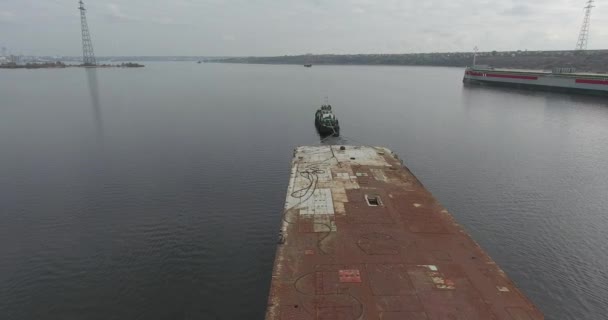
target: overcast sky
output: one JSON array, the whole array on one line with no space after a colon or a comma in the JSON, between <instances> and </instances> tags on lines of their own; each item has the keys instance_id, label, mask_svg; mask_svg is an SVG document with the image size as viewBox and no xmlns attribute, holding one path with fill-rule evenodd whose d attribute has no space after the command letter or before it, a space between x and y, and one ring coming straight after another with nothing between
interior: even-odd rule
<instances>
[{"instance_id":1,"label":"overcast sky","mask_svg":"<svg viewBox=\"0 0 608 320\"><path fill-rule=\"evenodd\" d=\"M583 16L584 0L299 0L89 0L85 3L96 55L273 55L315 53L389 53L469 51L476 45L483 51L528 49L533 50L574 49ZM80 22L77 0L0 0L0 44L15 53L39 55L81 55ZM590 49L608 48L608 3L598 2L592 16Z\"/></svg>"}]
</instances>

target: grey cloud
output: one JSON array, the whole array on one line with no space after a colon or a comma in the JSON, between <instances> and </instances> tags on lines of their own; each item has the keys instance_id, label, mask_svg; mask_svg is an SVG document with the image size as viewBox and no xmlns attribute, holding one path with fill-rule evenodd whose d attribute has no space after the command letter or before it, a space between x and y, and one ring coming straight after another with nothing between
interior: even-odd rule
<instances>
[{"instance_id":1,"label":"grey cloud","mask_svg":"<svg viewBox=\"0 0 608 320\"><path fill-rule=\"evenodd\" d=\"M166 0L85 0L90 27L97 54L105 55L276 55L312 52L317 53L394 53L440 51L468 51L477 45L481 50L554 49L567 49L574 47L582 18L582 4L572 0L539 0L532 2L525 0L382 0ZM79 19L74 0L1 0L0 21L3 27L2 42L17 51L45 54L79 55ZM608 47L608 38L602 36L608 28L608 19L602 18L607 12L599 2L592 19L590 48ZM543 37L536 39L529 36L532 32L543 33ZM18 20L14 16L6 12L19 13Z\"/></svg>"},{"instance_id":2,"label":"grey cloud","mask_svg":"<svg viewBox=\"0 0 608 320\"><path fill-rule=\"evenodd\" d=\"M121 6L114 3L108 3L107 7L109 11L106 16L110 22L133 22L140 23L155 24L165 26L184 26L189 25L189 23L176 21L174 18L163 16L155 16L143 17L138 15L130 14L126 13Z\"/></svg>"},{"instance_id":3,"label":"grey cloud","mask_svg":"<svg viewBox=\"0 0 608 320\"><path fill-rule=\"evenodd\" d=\"M108 17L110 21L115 22L135 22L142 21L142 18L141 18L137 16L126 14L120 6L114 3L110 3L106 5L109 11L109 12L106 16Z\"/></svg>"},{"instance_id":4,"label":"grey cloud","mask_svg":"<svg viewBox=\"0 0 608 320\"><path fill-rule=\"evenodd\" d=\"M160 25L163 26L192 26L192 24L188 22L181 22L169 17L157 17L153 18L150 18L147 22Z\"/></svg>"},{"instance_id":5,"label":"grey cloud","mask_svg":"<svg viewBox=\"0 0 608 320\"><path fill-rule=\"evenodd\" d=\"M533 11L530 6L524 5L516 5L503 11L502 13L507 15L518 16L525 16L533 14Z\"/></svg>"},{"instance_id":6,"label":"grey cloud","mask_svg":"<svg viewBox=\"0 0 608 320\"><path fill-rule=\"evenodd\" d=\"M15 20L16 16L14 12L10 11L8 11L0 10L0 23L13 23Z\"/></svg>"},{"instance_id":7,"label":"grey cloud","mask_svg":"<svg viewBox=\"0 0 608 320\"><path fill-rule=\"evenodd\" d=\"M452 37L455 35L447 30L442 30L431 28L432 29L426 28L425 28L421 30L421 32L429 36L435 37L446 38Z\"/></svg>"}]
</instances>

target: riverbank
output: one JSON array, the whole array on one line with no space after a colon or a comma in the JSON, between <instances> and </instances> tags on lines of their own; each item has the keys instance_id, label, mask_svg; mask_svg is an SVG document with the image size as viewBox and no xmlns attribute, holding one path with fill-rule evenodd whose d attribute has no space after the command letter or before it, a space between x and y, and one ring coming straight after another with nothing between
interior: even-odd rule
<instances>
[{"instance_id":1,"label":"riverbank","mask_svg":"<svg viewBox=\"0 0 608 320\"><path fill-rule=\"evenodd\" d=\"M54 62L50 63L28 63L24 64L8 63L0 65L0 69L59 69L71 67L76 67L99 68L138 68L145 67L144 65L135 63L107 64L101 64L92 66L90 65L78 64L80 65L67 64L60 62Z\"/></svg>"},{"instance_id":2,"label":"riverbank","mask_svg":"<svg viewBox=\"0 0 608 320\"><path fill-rule=\"evenodd\" d=\"M399 65L422 66L441 66L464 67L472 65L474 52L449 52L445 53L388 54L365 54L343 55L326 54L320 55L304 55L261 57L240 57L213 59L209 59L208 62L229 63L268 64L297 64L302 65L306 64L321 65ZM585 72L608 72L608 50L590 50L585 52L577 51L508 51L502 52L494 51L477 53L477 64L489 65L500 68L535 69L544 69L548 70L558 67L572 67Z\"/></svg>"}]
</instances>

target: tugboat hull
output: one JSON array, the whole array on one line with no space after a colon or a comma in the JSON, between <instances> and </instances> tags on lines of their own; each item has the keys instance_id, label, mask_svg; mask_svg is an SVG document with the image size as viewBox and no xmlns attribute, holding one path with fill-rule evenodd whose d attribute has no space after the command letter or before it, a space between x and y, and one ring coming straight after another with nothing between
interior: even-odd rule
<instances>
[{"instance_id":1,"label":"tugboat hull","mask_svg":"<svg viewBox=\"0 0 608 320\"><path fill-rule=\"evenodd\" d=\"M317 121L315 121L315 126L317 130L318 133L322 136L339 136L340 132L340 128L339 126L335 127L331 127L325 126Z\"/></svg>"},{"instance_id":2,"label":"tugboat hull","mask_svg":"<svg viewBox=\"0 0 608 320\"><path fill-rule=\"evenodd\" d=\"M338 136L340 131L340 127L338 119L335 116L332 111L331 105L323 105L315 114L315 125L317 130L321 136L328 136L332 135L334 136Z\"/></svg>"}]
</instances>

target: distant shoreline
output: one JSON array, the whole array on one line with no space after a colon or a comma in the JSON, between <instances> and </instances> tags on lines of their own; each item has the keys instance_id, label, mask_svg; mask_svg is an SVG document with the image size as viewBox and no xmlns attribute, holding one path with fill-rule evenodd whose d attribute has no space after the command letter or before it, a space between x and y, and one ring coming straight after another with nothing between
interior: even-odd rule
<instances>
[{"instance_id":1,"label":"distant shoreline","mask_svg":"<svg viewBox=\"0 0 608 320\"><path fill-rule=\"evenodd\" d=\"M323 65L419 66L458 67L462 68L473 64L474 52L437 52L433 53L376 54L310 54L302 55L260 56L104 56L98 57L97 61L106 61L110 63L117 61L158 62L194 62L260 64L289 65L302 65L306 64ZM497 68L551 70L555 68L575 68L581 72L608 73L608 49L598 50L576 51L572 50L552 51L489 51L477 53L477 65L491 66ZM80 64L83 58L76 56L25 56L24 61L35 63L55 63L59 61L69 63Z\"/></svg>"},{"instance_id":2,"label":"distant shoreline","mask_svg":"<svg viewBox=\"0 0 608 320\"><path fill-rule=\"evenodd\" d=\"M431 53L409 54L371 54L337 55L330 54L320 55L302 55L263 57L241 57L210 59L206 62L223 63L293 65L302 65L306 64L319 65L375 65L398 66L428 66L461 67L472 66L475 53L469 52L463 53ZM590 50L588 51L537 51L481 52L477 53L477 64L491 66L499 68L508 68L550 70L554 68L572 67L580 71L604 73L608 71L608 50Z\"/></svg>"},{"instance_id":3,"label":"distant shoreline","mask_svg":"<svg viewBox=\"0 0 608 320\"><path fill-rule=\"evenodd\" d=\"M85 68L140 68L145 67L144 65L135 63L109 64L88 65L78 64L67 64L60 62L55 62L51 63L30 63L22 64L10 63L0 64L0 69L61 69L78 67Z\"/></svg>"},{"instance_id":4,"label":"distant shoreline","mask_svg":"<svg viewBox=\"0 0 608 320\"><path fill-rule=\"evenodd\" d=\"M312 64L312 66L351 66L374 67L432 67L455 68L465 68L468 66L457 66L443 65L421 64L417 65L399 64L376 64L362 63L358 64L350 63L352 64L336 63L321 63L317 64ZM300 66L300 64L294 63L267 63L245 62L217 61L208 61L208 63L225 64L236 64L234 65L243 64L256 65L289 66ZM167 62L173 62L172 60Z\"/></svg>"}]
</instances>

